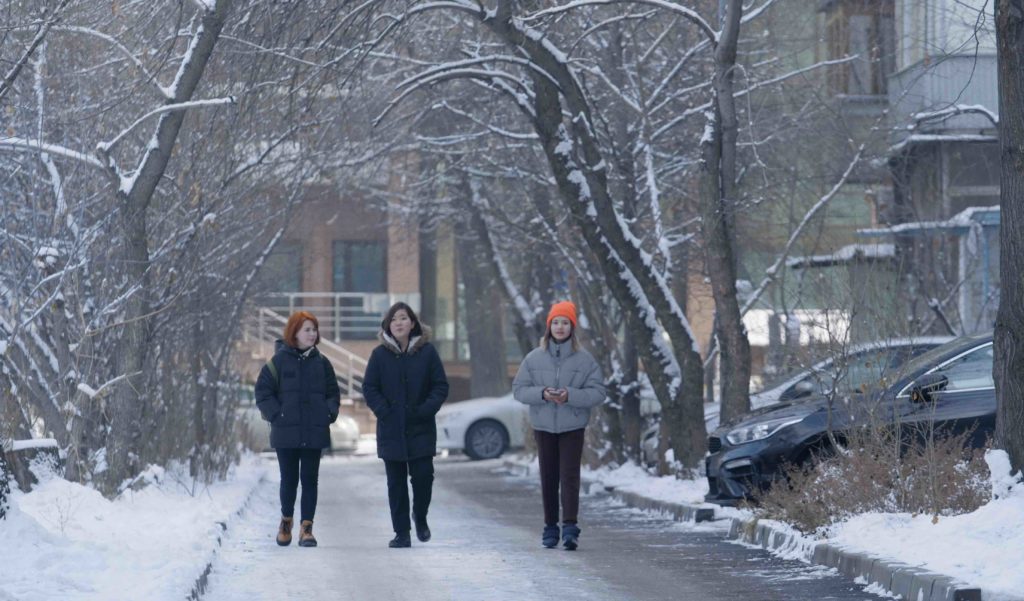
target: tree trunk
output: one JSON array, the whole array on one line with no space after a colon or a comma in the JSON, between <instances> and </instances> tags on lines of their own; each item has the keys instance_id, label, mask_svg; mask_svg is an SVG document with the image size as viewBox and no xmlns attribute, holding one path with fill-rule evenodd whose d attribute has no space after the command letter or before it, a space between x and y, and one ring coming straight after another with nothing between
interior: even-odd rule
<instances>
[{"instance_id":1,"label":"tree trunk","mask_svg":"<svg viewBox=\"0 0 1024 601\"><path fill-rule=\"evenodd\" d=\"M1024 265L1024 0L996 0L996 30L998 51L999 103L999 131L1001 151L1000 192L1000 272L1001 290L995 330L995 355L994 374L998 404L996 427L996 445L1008 452L1014 471L1024 469L1024 275L1021 270Z\"/></svg>"},{"instance_id":2,"label":"tree trunk","mask_svg":"<svg viewBox=\"0 0 1024 601\"><path fill-rule=\"evenodd\" d=\"M541 142L559 190L587 245L603 259L600 265L608 288L626 316L626 325L638 336L638 349L655 392L662 404L663 415L674 421L670 428L674 458L687 467L697 466L705 454L705 437L701 388L700 361L688 323L666 283L652 271L638 248L626 236L608 189L607 163L595 138L590 108L578 80L568 66L545 42L528 35L511 21L511 2L500 2L493 17L481 12L482 23L496 34L527 55L546 75L540 75L535 68L530 74L535 94L530 118ZM574 116L569 123L563 122L563 110ZM662 337L667 332L673 346L666 345Z\"/></svg>"},{"instance_id":3,"label":"tree trunk","mask_svg":"<svg viewBox=\"0 0 1024 601\"><path fill-rule=\"evenodd\" d=\"M622 359L622 382L623 390L621 400L622 410L622 426L626 455L630 459L637 463L640 458L640 446L642 430L642 422L640 408L640 389L638 379L638 355L635 334L627 328L621 345Z\"/></svg>"},{"instance_id":4,"label":"tree trunk","mask_svg":"<svg viewBox=\"0 0 1024 601\"><path fill-rule=\"evenodd\" d=\"M206 467L205 463L205 449L208 443L205 404L204 400L207 380L203 373L201 354L204 348L201 322L198 318L192 326L191 334L194 346L188 361L190 376L193 380L193 398L192 415L193 447L190 456L190 475L193 479L197 479Z\"/></svg>"},{"instance_id":5,"label":"tree trunk","mask_svg":"<svg viewBox=\"0 0 1024 601\"><path fill-rule=\"evenodd\" d=\"M457 262L464 295L467 335L470 352L470 394L472 398L501 396L509 392L509 383L504 338L502 331L502 305L495 282L490 276L490 271L485 263L490 259L468 224L459 221L457 226L456 241L458 252Z\"/></svg>"},{"instance_id":6,"label":"tree trunk","mask_svg":"<svg viewBox=\"0 0 1024 601\"><path fill-rule=\"evenodd\" d=\"M137 467L140 406L145 393L145 379L143 372L150 343L148 287L149 261L146 214L154 192L165 172L186 113L183 109L162 113L129 189L118 191L122 229L124 234L125 290L136 288L125 303L122 332L116 356L117 372L126 379L118 385L110 400L111 427L107 443L107 468L104 485L106 494L116 494L120 482L133 475ZM231 2L227 0L217 0L215 9L205 11L199 28L191 42L185 61L180 65L173 92L166 104L179 104L192 99L224 25ZM113 165L110 157L101 152L101 156L108 164Z\"/></svg>"},{"instance_id":7,"label":"tree trunk","mask_svg":"<svg viewBox=\"0 0 1024 601\"><path fill-rule=\"evenodd\" d=\"M482 272L480 277L489 277L491 284L498 286L511 310L510 315L513 329L523 357L536 346L543 333L538 326L538 319L527 319L526 313L535 313L534 309L529 306L521 291L515 288L511 281L511 276L508 272L508 263L504 259L491 234L491 227L489 219L484 213L490 207L487 199L480 195L476 182L471 179L465 186L468 200L462 204L469 222L467 235L475 236L475 245L479 254L472 256L484 256L490 258L482 268L486 273Z\"/></svg>"},{"instance_id":8,"label":"tree trunk","mask_svg":"<svg viewBox=\"0 0 1024 601\"><path fill-rule=\"evenodd\" d=\"M722 421L749 411L750 347L742 319L736 288L736 264L734 234L734 212L736 197L737 120L733 90L733 75L735 68L742 4L742 0L729 0L724 25L715 54L716 70L714 81L712 121L709 134L702 141L702 221L709 276L715 301L722 377L720 417Z\"/></svg>"}]
</instances>

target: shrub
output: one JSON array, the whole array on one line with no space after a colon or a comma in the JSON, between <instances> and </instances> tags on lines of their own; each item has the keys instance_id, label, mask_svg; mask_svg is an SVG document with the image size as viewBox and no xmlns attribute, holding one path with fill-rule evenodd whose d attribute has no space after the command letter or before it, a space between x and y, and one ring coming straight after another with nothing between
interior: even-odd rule
<instances>
[{"instance_id":1,"label":"shrub","mask_svg":"<svg viewBox=\"0 0 1024 601\"><path fill-rule=\"evenodd\" d=\"M785 478L757 497L755 511L762 517L785 521L805 533L812 533L835 522L856 514L871 512L927 514L937 517L973 511L989 500L991 495L983 449L971 449L965 444L972 433L945 435L933 431L919 432L889 428L867 427L847 434L836 450L825 455L813 456L801 465L787 467Z\"/></svg>"}]
</instances>

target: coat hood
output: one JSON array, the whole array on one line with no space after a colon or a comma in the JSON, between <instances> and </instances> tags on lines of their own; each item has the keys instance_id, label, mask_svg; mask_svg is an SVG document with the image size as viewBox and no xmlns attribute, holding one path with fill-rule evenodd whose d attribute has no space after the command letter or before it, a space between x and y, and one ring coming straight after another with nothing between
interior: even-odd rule
<instances>
[{"instance_id":1,"label":"coat hood","mask_svg":"<svg viewBox=\"0 0 1024 601\"><path fill-rule=\"evenodd\" d=\"M422 348L431 339L432 331L430 327L420 323L421 335L412 337L407 351L410 355L414 354ZM385 348L396 354L402 354L400 346L395 338L383 330L378 331L378 339Z\"/></svg>"}]
</instances>

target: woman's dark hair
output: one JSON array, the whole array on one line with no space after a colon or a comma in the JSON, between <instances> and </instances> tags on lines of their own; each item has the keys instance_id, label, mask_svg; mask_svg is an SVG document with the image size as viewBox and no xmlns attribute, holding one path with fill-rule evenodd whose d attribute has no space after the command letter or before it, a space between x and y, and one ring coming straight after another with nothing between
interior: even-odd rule
<instances>
[{"instance_id":1,"label":"woman's dark hair","mask_svg":"<svg viewBox=\"0 0 1024 601\"><path fill-rule=\"evenodd\" d=\"M382 330L389 335L393 336L390 330L390 324L398 310L404 310L414 325L410 332L410 337L422 335L422 330L420 322L415 312L409 305L404 302L396 302L388 310L381 324Z\"/></svg>"}]
</instances>

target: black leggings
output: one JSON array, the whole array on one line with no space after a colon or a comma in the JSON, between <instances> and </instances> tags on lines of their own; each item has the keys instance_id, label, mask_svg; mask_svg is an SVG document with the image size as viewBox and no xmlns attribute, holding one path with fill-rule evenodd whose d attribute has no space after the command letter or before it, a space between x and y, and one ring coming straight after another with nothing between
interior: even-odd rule
<instances>
[{"instance_id":1,"label":"black leggings","mask_svg":"<svg viewBox=\"0 0 1024 601\"><path fill-rule=\"evenodd\" d=\"M301 479L302 488L301 509L301 520L313 521L317 503L318 485L318 472L322 453L322 449L289 449L276 449L280 471L280 492L281 512L283 517L293 517L298 485Z\"/></svg>"},{"instance_id":2,"label":"black leggings","mask_svg":"<svg viewBox=\"0 0 1024 601\"><path fill-rule=\"evenodd\" d=\"M384 461L386 470L390 511L394 531L398 534L407 534L410 530L410 515L408 481L411 480L413 492L413 505L412 510L417 519L426 519L432 495L432 483L434 478L433 457L428 456L407 461Z\"/></svg>"}]
</instances>

